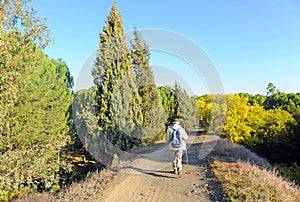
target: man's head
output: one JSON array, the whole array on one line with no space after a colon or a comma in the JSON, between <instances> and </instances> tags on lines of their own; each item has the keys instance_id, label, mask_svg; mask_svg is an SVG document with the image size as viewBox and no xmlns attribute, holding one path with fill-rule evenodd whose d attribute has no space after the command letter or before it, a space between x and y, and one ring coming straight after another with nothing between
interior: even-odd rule
<instances>
[{"instance_id":1,"label":"man's head","mask_svg":"<svg viewBox=\"0 0 300 202\"><path fill-rule=\"evenodd\" d=\"M175 124L180 124L180 123L179 119L174 119L172 123Z\"/></svg>"}]
</instances>

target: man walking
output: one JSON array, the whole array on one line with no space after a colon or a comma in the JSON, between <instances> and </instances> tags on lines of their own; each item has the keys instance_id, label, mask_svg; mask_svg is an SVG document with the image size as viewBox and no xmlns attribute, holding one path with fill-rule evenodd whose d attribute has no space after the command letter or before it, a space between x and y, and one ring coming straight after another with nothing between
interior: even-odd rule
<instances>
[{"instance_id":1,"label":"man walking","mask_svg":"<svg viewBox=\"0 0 300 202\"><path fill-rule=\"evenodd\" d=\"M188 136L184 128L181 127L178 119L177 119L173 121L173 123L172 127L168 128L166 138L166 142L169 146L169 149L171 152L173 160L173 167L174 173L179 175L180 178L182 175L182 159L183 151L186 150L186 142L185 142L188 138Z\"/></svg>"}]
</instances>

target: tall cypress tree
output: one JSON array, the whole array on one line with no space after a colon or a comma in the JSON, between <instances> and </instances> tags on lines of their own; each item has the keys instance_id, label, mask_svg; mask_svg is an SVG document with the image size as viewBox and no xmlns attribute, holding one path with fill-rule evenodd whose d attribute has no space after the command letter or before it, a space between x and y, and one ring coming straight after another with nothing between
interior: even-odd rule
<instances>
[{"instance_id":1,"label":"tall cypress tree","mask_svg":"<svg viewBox=\"0 0 300 202\"><path fill-rule=\"evenodd\" d=\"M191 129L193 123L195 119L195 115L194 106L192 99L187 95L186 91L182 89L178 83L176 81L174 90L175 94L175 113L176 117L184 119L182 121L183 126L187 129Z\"/></svg>"},{"instance_id":2,"label":"tall cypress tree","mask_svg":"<svg viewBox=\"0 0 300 202\"><path fill-rule=\"evenodd\" d=\"M111 142L123 149L132 146L128 142L131 138L131 134L136 126L140 125L142 119L139 102L141 101L137 91L135 76L133 72L133 67L130 55L130 51L125 42L126 38L123 27L121 15L115 2L114 2L106 20L106 25L100 35L99 47L95 64L92 73L97 90L96 100L98 121L100 128ZM129 114L129 116L124 118L125 114ZM125 125L129 130L124 130Z\"/></svg>"},{"instance_id":3,"label":"tall cypress tree","mask_svg":"<svg viewBox=\"0 0 300 202\"><path fill-rule=\"evenodd\" d=\"M173 88L169 86L161 86L158 88L158 92L159 92L162 104L163 107L166 113L167 117L167 118L170 122L172 118L173 120L176 115L175 108L175 93ZM167 122L166 124L172 124Z\"/></svg>"},{"instance_id":4,"label":"tall cypress tree","mask_svg":"<svg viewBox=\"0 0 300 202\"><path fill-rule=\"evenodd\" d=\"M142 142L147 142L153 140L158 133L162 131L164 126L165 120L165 115L160 99L158 91L156 86L154 77L152 69L150 66L150 52L148 46L144 40L142 36L138 31L136 27L135 26L133 34L135 39L131 41L132 53L132 58L137 80L138 90L140 96L142 100L142 104L141 108L143 116L142 135Z\"/></svg>"}]
</instances>

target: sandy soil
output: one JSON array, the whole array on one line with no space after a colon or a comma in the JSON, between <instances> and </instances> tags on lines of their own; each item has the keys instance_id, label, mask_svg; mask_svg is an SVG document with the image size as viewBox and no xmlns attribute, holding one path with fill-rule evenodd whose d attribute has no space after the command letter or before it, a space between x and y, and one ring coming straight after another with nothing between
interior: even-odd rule
<instances>
[{"instance_id":1,"label":"sandy soil","mask_svg":"<svg viewBox=\"0 0 300 202\"><path fill-rule=\"evenodd\" d=\"M213 148L214 144L213 140L217 138L216 136L197 136L191 132L190 135L188 154L188 166L184 153L183 164L184 162L183 176L180 178L172 172L171 159L170 153L165 143L160 143L156 145L155 151L148 154L142 154L139 159L131 163L120 168L118 173L110 183L108 183L97 199L97 201L105 201L109 202L122 201L176 201L222 201L223 193L220 185L215 179L210 169L207 156Z\"/></svg>"}]
</instances>

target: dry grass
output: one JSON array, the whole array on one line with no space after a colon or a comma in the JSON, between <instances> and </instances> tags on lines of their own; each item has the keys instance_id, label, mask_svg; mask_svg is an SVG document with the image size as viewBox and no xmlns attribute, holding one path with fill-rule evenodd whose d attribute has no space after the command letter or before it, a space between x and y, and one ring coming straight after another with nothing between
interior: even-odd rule
<instances>
[{"instance_id":1,"label":"dry grass","mask_svg":"<svg viewBox=\"0 0 300 202\"><path fill-rule=\"evenodd\" d=\"M116 176L116 172L114 172L110 170L103 170L100 172L95 172L89 177L84 181L79 183L74 183L68 187L59 192L57 195L53 195L49 193L43 193L38 195L32 196L28 196L21 199L17 200L17 202L58 202L62 201L66 202L71 201L69 202L78 201L94 201L99 198L100 195L101 197L101 192L110 181Z\"/></svg>"},{"instance_id":2,"label":"dry grass","mask_svg":"<svg viewBox=\"0 0 300 202\"><path fill-rule=\"evenodd\" d=\"M300 201L300 189L289 182L284 180L282 177L278 176L276 172L268 171L259 167L246 162L237 162L235 163L215 161L212 164L213 171L218 180L222 183L222 186L227 193L230 200L233 201L265 201L263 202L272 201L277 201L296 202Z\"/></svg>"},{"instance_id":3,"label":"dry grass","mask_svg":"<svg viewBox=\"0 0 300 202\"><path fill-rule=\"evenodd\" d=\"M211 155L213 162L211 163L212 169L217 179L220 181L225 192L227 192L228 196L231 201L262 201L264 202L269 201L300 202L300 188L293 183L286 180L277 173L268 162L268 161L260 157L243 146L232 143L225 139L220 139L217 140L217 143Z\"/></svg>"},{"instance_id":4,"label":"dry grass","mask_svg":"<svg viewBox=\"0 0 300 202\"><path fill-rule=\"evenodd\" d=\"M226 139L221 138L217 140L216 139L217 143L213 150L212 155L218 159L227 161L232 162L242 161L249 162L263 168L269 169L273 168L272 167L267 160L259 156L251 151L245 147L241 145L237 144L231 142Z\"/></svg>"}]
</instances>

